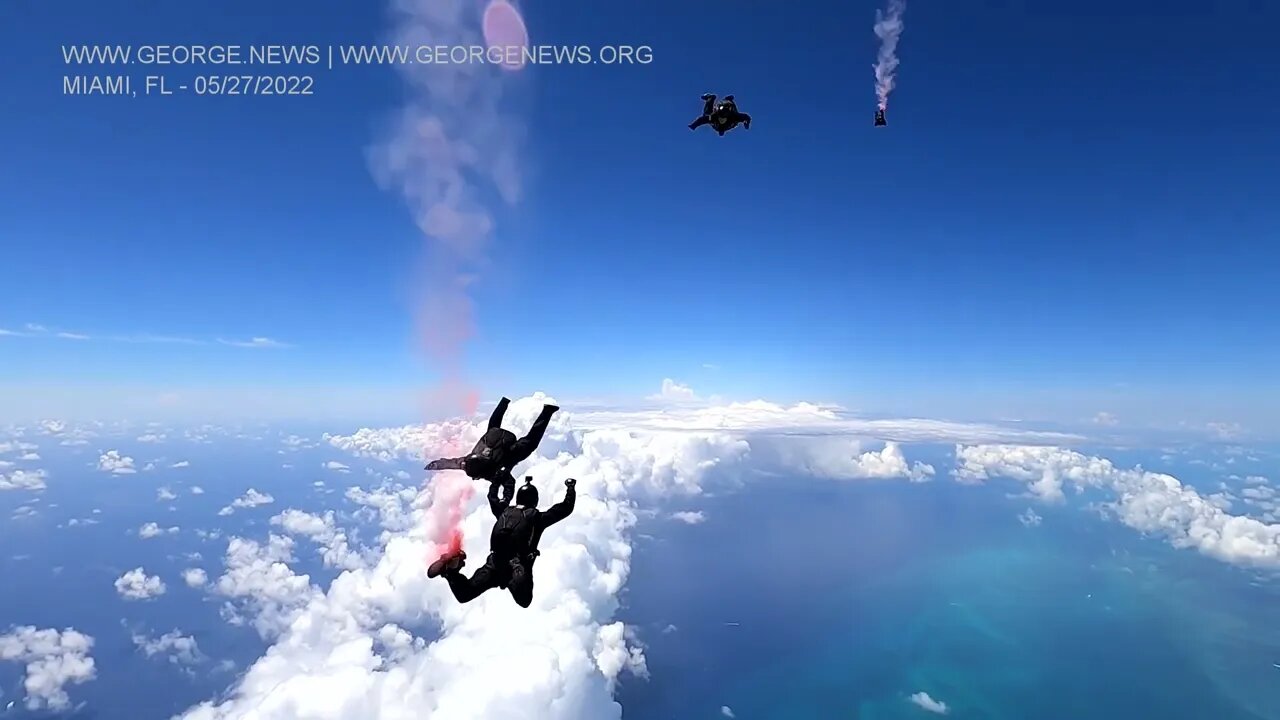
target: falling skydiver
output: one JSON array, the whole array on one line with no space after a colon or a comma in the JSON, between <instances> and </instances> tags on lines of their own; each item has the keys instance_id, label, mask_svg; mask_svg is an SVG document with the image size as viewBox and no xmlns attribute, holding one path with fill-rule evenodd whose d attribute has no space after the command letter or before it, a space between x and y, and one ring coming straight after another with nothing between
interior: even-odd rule
<instances>
[{"instance_id":1,"label":"falling skydiver","mask_svg":"<svg viewBox=\"0 0 1280 720\"><path fill-rule=\"evenodd\" d=\"M887 125L885 118L885 111L882 109L877 109L875 117L875 126L878 127Z\"/></svg>"},{"instance_id":2,"label":"falling skydiver","mask_svg":"<svg viewBox=\"0 0 1280 720\"><path fill-rule=\"evenodd\" d=\"M569 516L574 509L576 498L576 479L565 480L566 492L564 499L544 512L537 510L538 492L530 477L515 495L515 507L510 506L515 481L508 475L501 482L492 482L488 495L490 507L496 519L490 538L490 551L484 564L468 579L461 572L467 555L460 550L454 554L439 558L427 570L428 577L444 576L458 602L467 603L494 587L507 588L518 606L526 608L532 604L533 590L532 567L539 554L538 547L542 534L547 528Z\"/></svg>"},{"instance_id":3,"label":"falling skydiver","mask_svg":"<svg viewBox=\"0 0 1280 720\"><path fill-rule=\"evenodd\" d=\"M741 123L745 129L750 130L751 119L750 115L738 111L733 95L728 95L718 105L714 94L706 93L701 98L704 102L703 114L688 126L692 131L704 125L711 125L721 136Z\"/></svg>"},{"instance_id":4,"label":"falling skydiver","mask_svg":"<svg viewBox=\"0 0 1280 720\"><path fill-rule=\"evenodd\" d=\"M463 470L472 479L499 482L509 478L513 468L531 456L540 443L549 425L552 415L559 410L558 406L546 404L526 435L518 440L512 431L501 428L501 422L510 403L508 398L502 397L491 415L486 431L468 455L456 458L443 458L432 461L425 466L426 470Z\"/></svg>"}]
</instances>

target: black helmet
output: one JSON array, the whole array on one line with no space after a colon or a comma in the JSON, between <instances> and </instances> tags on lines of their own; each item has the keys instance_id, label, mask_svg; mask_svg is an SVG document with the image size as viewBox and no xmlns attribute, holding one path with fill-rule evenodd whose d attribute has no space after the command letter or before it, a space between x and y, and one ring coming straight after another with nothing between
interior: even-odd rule
<instances>
[{"instance_id":1,"label":"black helmet","mask_svg":"<svg viewBox=\"0 0 1280 720\"><path fill-rule=\"evenodd\" d=\"M536 508L539 498L537 488L533 486L531 477L525 477L525 484L518 489L515 498L516 504L523 507L532 508Z\"/></svg>"}]
</instances>

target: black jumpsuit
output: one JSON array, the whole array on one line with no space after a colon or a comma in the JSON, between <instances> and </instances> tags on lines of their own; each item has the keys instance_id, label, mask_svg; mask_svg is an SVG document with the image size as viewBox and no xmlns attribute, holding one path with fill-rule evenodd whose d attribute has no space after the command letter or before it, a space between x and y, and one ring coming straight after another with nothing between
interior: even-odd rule
<instances>
[{"instance_id":1,"label":"black jumpsuit","mask_svg":"<svg viewBox=\"0 0 1280 720\"><path fill-rule=\"evenodd\" d=\"M703 114L689 125L690 130L696 130L697 128L710 123L715 107L716 96L712 94L707 94L703 96L704 104Z\"/></svg>"},{"instance_id":2,"label":"black jumpsuit","mask_svg":"<svg viewBox=\"0 0 1280 720\"><path fill-rule=\"evenodd\" d=\"M715 109L711 119L714 128L722 135L730 129L741 123L747 130L750 126L751 120L749 115L741 112L737 109L736 102L729 100L725 100Z\"/></svg>"},{"instance_id":3,"label":"black jumpsuit","mask_svg":"<svg viewBox=\"0 0 1280 720\"><path fill-rule=\"evenodd\" d=\"M510 403L508 398L502 397L491 416L486 431L468 456L457 458L442 458L428 464L428 470L464 469L472 479L483 479L493 482L498 480L503 471L509 471L532 455L543 438L553 415L560 408L552 405L546 405L525 436L518 439L511 431L501 428L502 420Z\"/></svg>"},{"instance_id":4,"label":"black jumpsuit","mask_svg":"<svg viewBox=\"0 0 1280 720\"><path fill-rule=\"evenodd\" d=\"M523 509L529 527L524 530L532 535L528 555L501 555L491 551L484 564L468 579L458 571L445 573L445 577L456 599L461 603L469 602L493 587L507 587L516 603L525 609L531 604L533 595L532 567L536 558L537 545L545 529L569 516L575 507L576 488L568 485L564 499L544 512L531 508ZM514 494L514 479L508 473L500 481L491 484L488 499L495 518L500 518L508 510ZM503 493L499 497L500 486Z\"/></svg>"}]
</instances>

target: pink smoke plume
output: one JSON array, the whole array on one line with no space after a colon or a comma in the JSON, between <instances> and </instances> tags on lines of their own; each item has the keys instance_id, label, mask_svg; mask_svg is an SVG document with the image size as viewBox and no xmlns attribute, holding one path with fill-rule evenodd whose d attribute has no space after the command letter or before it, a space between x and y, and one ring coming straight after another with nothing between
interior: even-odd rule
<instances>
[{"instance_id":1,"label":"pink smoke plume","mask_svg":"<svg viewBox=\"0 0 1280 720\"><path fill-rule=\"evenodd\" d=\"M425 269L418 275L418 330L421 346L438 377L427 401L431 407L469 416L477 409L477 394L466 375L466 347L475 334L472 286L486 263L485 252L494 232L493 195L510 205L518 200L521 185L516 154L519 127L498 109L504 91L502 66L479 61L466 63L405 64L398 67L409 89L409 98L384 140L370 151L369 161L378 184L401 193L426 240ZM515 7L504 0L494 0L488 9L478 0L392 0L396 16L393 43L412 46L478 46L487 21L492 39L506 45L528 43L523 21ZM458 471L435 473L425 519L434 548L428 561L461 547L460 523L474 491L474 482ZM427 457L460 455L470 448L424 448Z\"/></svg>"},{"instance_id":2,"label":"pink smoke plume","mask_svg":"<svg viewBox=\"0 0 1280 720\"><path fill-rule=\"evenodd\" d=\"M500 48L502 61L500 66L505 70L518 70L523 68L526 60L523 51L528 45L527 31L523 19L516 8L505 0L493 0L486 8L483 19L483 32L487 48Z\"/></svg>"},{"instance_id":3,"label":"pink smoke plume","mask_svg":"<svg viewBox=\"0 0 1280 720\"><path fill-rule=\"evenodd\" d=\"M902 17L905 11L905 0L890 0L886 12L877 10L877 21L874 27L875 34L880 38L881 42L875 67L876 89L878 100L878 108L883 111L887 109L888 97L895 85L895 74L899 61L896 54L897 45L904 27Z\"/></svg>"}]
</instances>

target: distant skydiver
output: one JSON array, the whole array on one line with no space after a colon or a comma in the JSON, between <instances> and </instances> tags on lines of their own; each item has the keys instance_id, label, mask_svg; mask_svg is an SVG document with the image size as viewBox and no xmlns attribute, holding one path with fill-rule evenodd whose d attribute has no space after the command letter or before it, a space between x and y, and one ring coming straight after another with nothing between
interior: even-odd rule
<instances>
[{"instance_id":1,"label":"distant skydiver","mask_svg":"<svg viewBox=\"0 0 1280 720\"><path fill-rule=\"evenodd\" d=\"M741 123L748 131L751 123L751 116L738 111L733 95L728 95L717 105L715 95L709 93L702 96L704 103L703 114L688 126L692 131L704 125L711 125L721 136Z\"/></svg>"},{"instance_id":2,"label":"distant skydiver","mask_svg":"<svg viewBox=\"0 0 1280 720\"><path fill-rule=\"evenodd\" d=\"M576 497L576 479L565 480L566 491L565 498L544 512L537 511L538 491L527 476L526 483L515 494L515 507L510 507L515 479L491 483L488 499L496 520L490 539L490 551L484 564L468 579L460 572L465 563L466 553L460 550L456 554L438 559L427 570L428 577L444 576L458 602L467 603L494 587L507 588L517 604L524 608L530 607L533 597L532 567L539 554L538 547L542 534L547 528L569 516L574 509Z\"/></svg>"},{"instance_id":3,"label":"distant skydiver","mask_svg":"<svg viewBox=\"0 0 1280 720\"><path fill-rule=\"evenodd\" d=\"M501 428L502 420L510 402L504 395L490 417L487 430L467 456L455 458L443 458L431 461L424 469L431 470L462 470L473 479L497 482L510 478L513 485L514 481L510 474L514 467L532 455L542 440L553 414L559 410L558 406L546 404L526 435L518 440L512 431Z\"/></svg>"},{"instance_id":4,"label":"distant skydiver","mask_svg":"<svg viewBox=\"0 0 1280 720\"><path fill-rule=\"evenodd\" d=\"M875 117L875 126L886 126L887 124L885 117L885 111L882 109L877 109Z\"/></svg>"}]
</instances>

